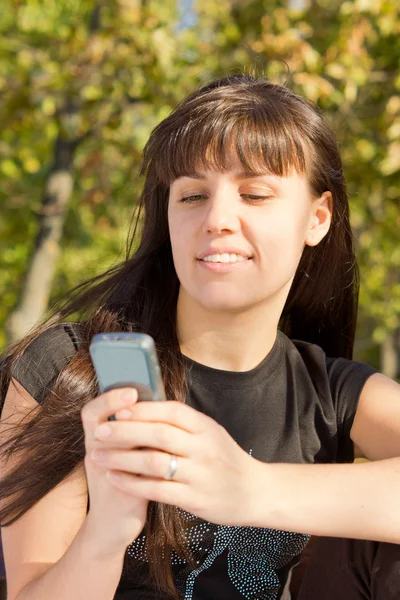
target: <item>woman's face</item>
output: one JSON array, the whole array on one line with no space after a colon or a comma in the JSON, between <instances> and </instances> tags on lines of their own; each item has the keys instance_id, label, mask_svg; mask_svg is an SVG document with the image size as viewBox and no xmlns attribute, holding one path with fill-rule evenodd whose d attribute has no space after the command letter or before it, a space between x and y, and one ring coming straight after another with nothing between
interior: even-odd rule
<instances>
[{"instance_id":1,"label":"woman's face","mask_svg":"<svg viewBox=\"0 0 400 600\"><path fill-rule=\"evenodd\" d=\"M169 229L175 268L181 285L181 292L187 295L195 302L212 311L242 311L258 305L277 301L282 310L305 245L316 245L328 231L331 217L331 195L326 191L321 198L312 198L306 177L294 171L289 177L280 177L266 173L260 176L247 176L238 163L232 163L232 169L224 172L207 170L177 179L171 184L168 211Z\"/></svg>"}]
</instances>

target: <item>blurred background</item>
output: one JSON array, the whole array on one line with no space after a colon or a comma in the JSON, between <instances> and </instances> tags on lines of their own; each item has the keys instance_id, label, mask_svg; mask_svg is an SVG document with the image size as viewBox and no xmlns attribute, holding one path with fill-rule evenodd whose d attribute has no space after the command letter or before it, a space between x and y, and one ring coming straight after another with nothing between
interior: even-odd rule
<instances>
[{"instance_id":1,"label":"blurred background","mask_svg":"<svg viewBox=\"0 0 400 600\"><path fill-rule=\"evenodd\" d=\"M188 92L218 76L241 71L263 75L280 82L288 77L291 88L319 105L337 134L344 163L361 274L361 291L355 359L372 364L393 378L400 375L400 0L155 0L1 0L0 16L0 349L26 333L42 316L50 304L76 284L122 260L129 220L136 205L142 183L137 174L142 149L152 129Z\"/></svg>"}]
</instances>

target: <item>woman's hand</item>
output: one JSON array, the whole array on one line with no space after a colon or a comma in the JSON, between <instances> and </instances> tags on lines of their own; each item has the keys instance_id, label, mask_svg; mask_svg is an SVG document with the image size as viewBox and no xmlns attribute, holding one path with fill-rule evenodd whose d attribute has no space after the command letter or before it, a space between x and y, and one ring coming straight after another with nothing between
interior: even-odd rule
<instances>
[{"instance_id":1,"label":"woman's hand","mask_svg":"<svg viewBox=\"0 0 400 600\"><path fill-rule=\"evenodd\" d=\"M132 407L132 419L109 422L94 431L95 438L103 441L91 455L92 462L111 472L109 476L115 487L136 499L151 500L177 506L205 520L219 524L232 525L245 525L251 522L250 512L256 492L258 472L257 462L239 446L222 426L206 415L180 402L169 401L165 402L139 402ZM164 479L170 467L171 455L175 455L178 460L177 470L171 480Z\"/></svg>"},{"instance_id":2,"label":"woman's hand","mask_svg":"<svg viewBox=\"0 0 400 600\"><path fill-rule=\"evenodd\" d=\"M90 459L91 452L103 446L96 438L94 434L95 429L103 423L107 423L107 418L115 413L116 419L129 417L137 399L137 391L131 388L109 391L93 399L83 407L81 414L85 436L85 442L86 454L84 462L88 484L90 507L87 517L87 525L92 533L94 539L108 552L117 552L124 551L129 544L136 539L143 529L147 516L148 500L142 496L126 492L112 484L107 475L107 469ZM118 425L122 425L118 421L114 421Z\"/></svg>"}]
</instances>

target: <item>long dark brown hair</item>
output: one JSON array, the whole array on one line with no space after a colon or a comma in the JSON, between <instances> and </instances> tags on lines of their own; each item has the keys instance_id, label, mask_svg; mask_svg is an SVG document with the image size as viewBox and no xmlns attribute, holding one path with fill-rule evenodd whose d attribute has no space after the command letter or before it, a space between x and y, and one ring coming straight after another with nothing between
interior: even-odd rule
<instances>
[{"instance_id":1,"label":"long dark brown hair","mask_svg":"<svg viewBox=\"0 0 400 600\"><path fill-rule=\"evenodd\" d=\"M358 279L343 170L335 136L313 105L284 86L244 74L236 74L216 80L189 95L154 129L144 150L141 174L145 176L140 202L127 242L126 257L120 264L73 289L66 300L55 305L38 326L22 340L11 345L2 355L3 366L0 378L1 398L3 402L11 377L11 368L29 344L46 330L79 314L80 345L72 361L62 370L51 388L46 390L44 400L18 428L17 433L0 446L3 456L19 456L18 465L0 482L3 507L0 512L1 526L10 525L84 461L84 437L80 415L83 405L99 393L97 381L88 352L89 343L94 333L116 331L143 331L155 338L168 397L184 402L187 396L186 381L176 330L176 309L179 285L173 262L168 228L167 211L170 184L176 178L205 167L221 170L229 168L228 148L234 149L244 169L257 173L266 169L279 176L289 175L293 169L307 176L312 194L318 197L327 189L333 195L333 217L329 232L317 246L305 248L281 317L280 328L291 338L317 343L330 356L352 357L358 298ZM175 507L150 502L147 525L147 547L151 575L155 584L166 593L179 597L173 581L170 558L173 549L190 559L186 546L183 520ZM140 233L140 240L134 254L132 248Z\"/></svg>"}]
</instances>

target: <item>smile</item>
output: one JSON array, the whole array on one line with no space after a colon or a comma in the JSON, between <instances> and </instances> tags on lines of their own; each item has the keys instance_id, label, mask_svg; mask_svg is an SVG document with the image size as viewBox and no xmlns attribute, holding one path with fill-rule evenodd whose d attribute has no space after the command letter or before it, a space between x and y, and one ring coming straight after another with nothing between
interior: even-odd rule
<instances>
[{"instance_id":1,"label":"smile","mask_svg":"<svg viewBox=\"0 0 400 600\"><path fill-rule=\"evenodd\" d=\"M202 260L206 262L221 263L234 263L249 260L249 258L239 254L233 253L224 253L222 254L214 254L206 256Z\"/></svg>"},{"instance_id":2,"label":"smile","mask_svg":"<svg viewBox=\"0 0 400 600\"><path fill-rule=\"evenodd\" d=\"M209 271L216 272L226 272L246 268L253 262L252 258L247 258L241 257L241 259L232 261L217 260L213 260L197 259L199 266Z\"/></svg>"}]
</instances>

